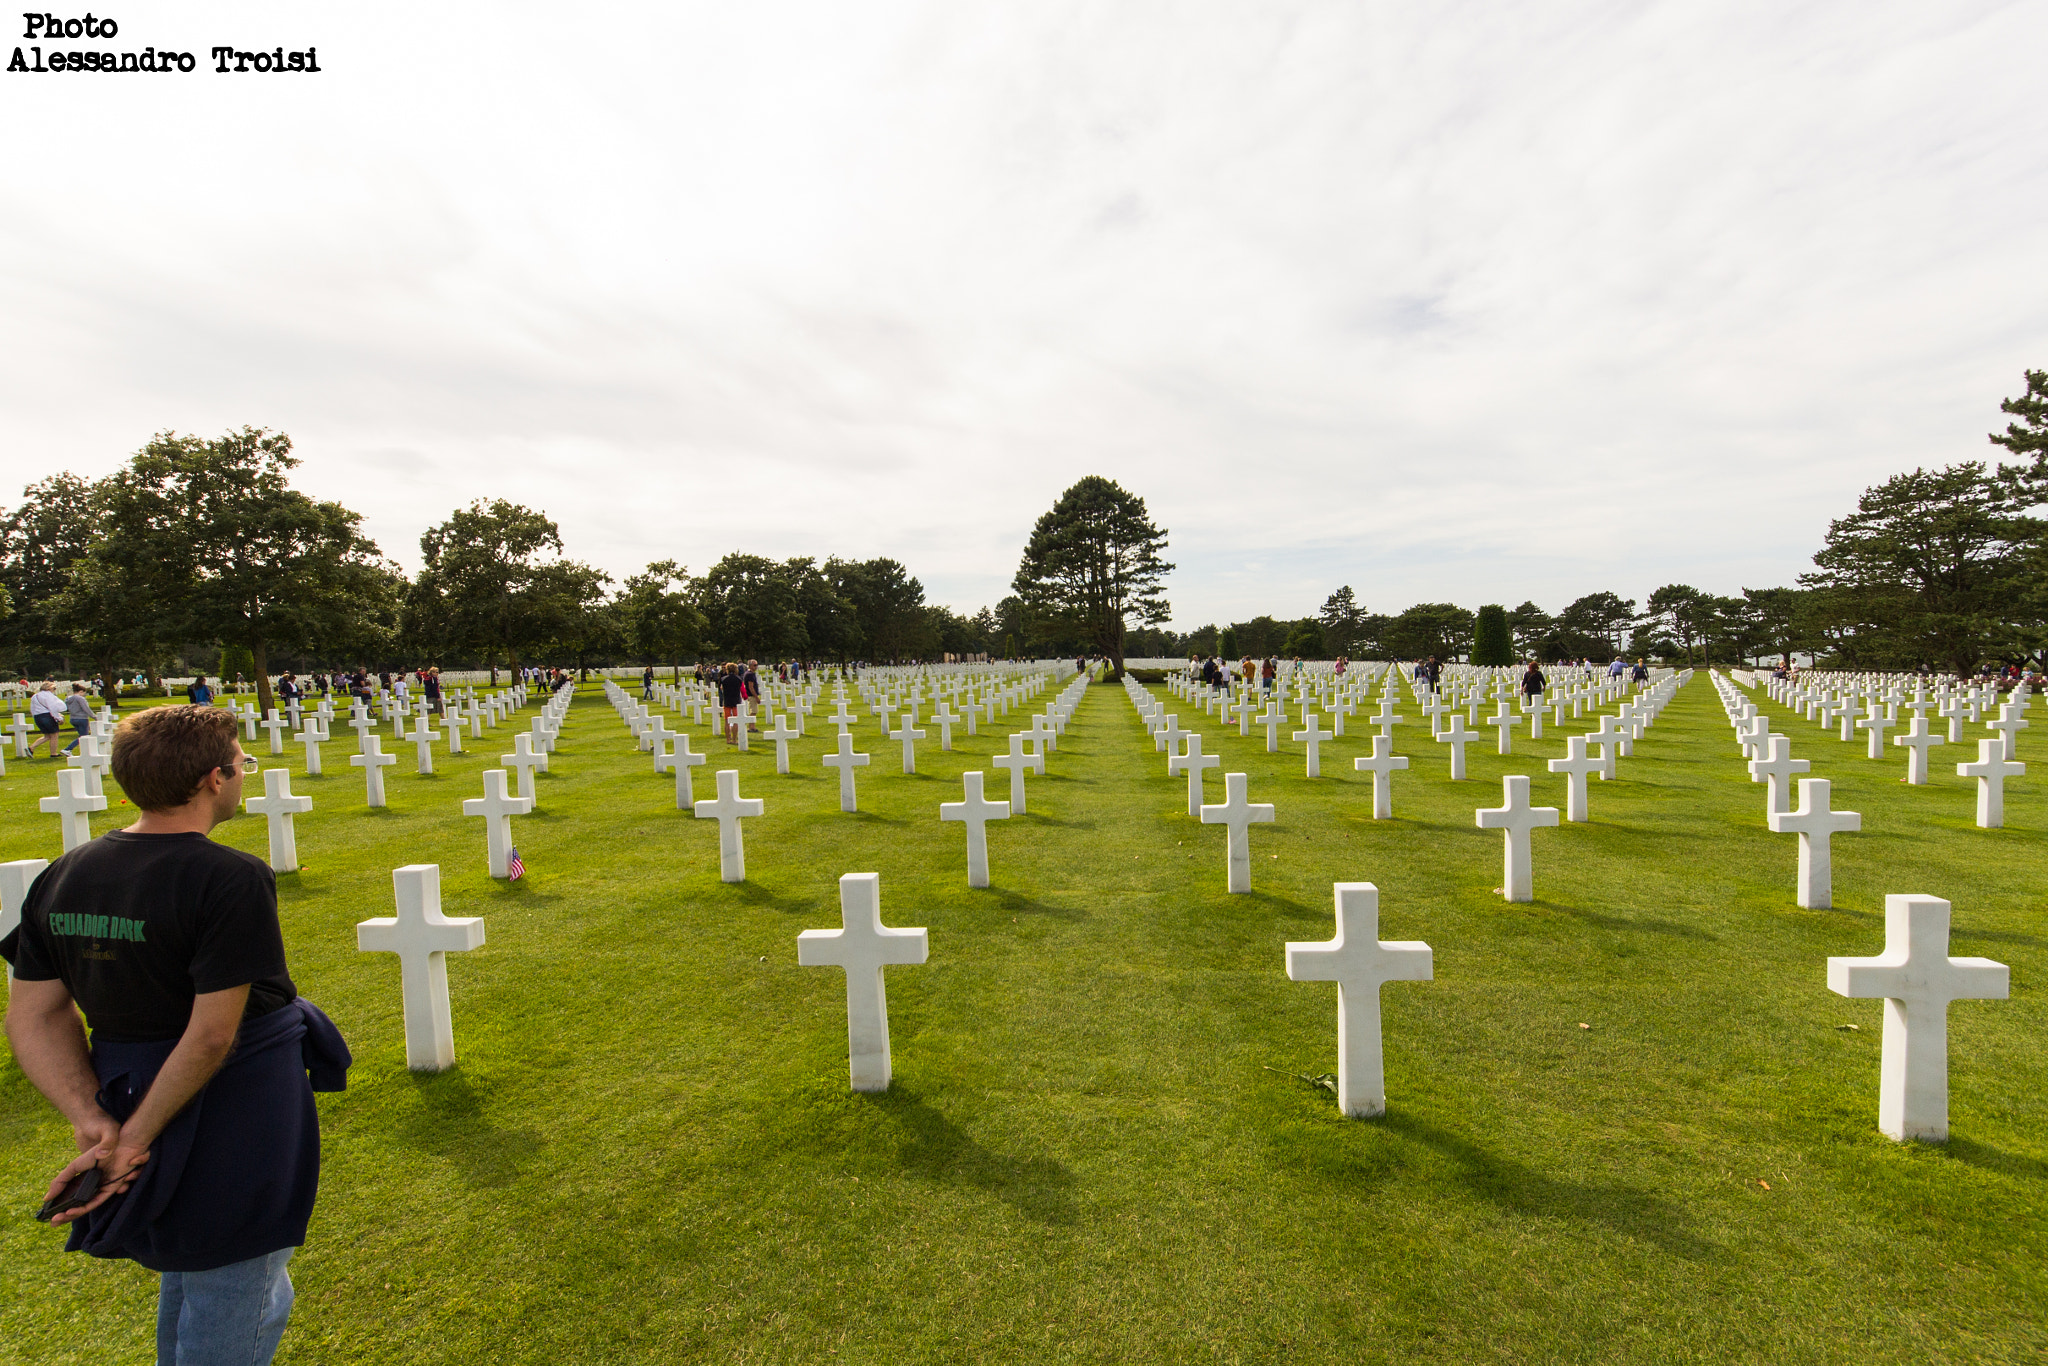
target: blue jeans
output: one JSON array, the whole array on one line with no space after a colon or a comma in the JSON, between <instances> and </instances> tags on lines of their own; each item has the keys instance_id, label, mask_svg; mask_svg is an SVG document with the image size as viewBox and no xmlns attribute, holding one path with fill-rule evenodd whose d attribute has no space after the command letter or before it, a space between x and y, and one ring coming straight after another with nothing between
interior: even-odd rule
<instances>
[{"instance_id":1,"label":"blue jeans","mask_svg":"<svg viewBox=\"0 0 2048 1366\"><path fill-rule=\"evenodd\" d=\"M293 1306L294 1290L286 1266L295 1249L288 1248L205 1272L161 1272L157 1328L157 1366L269 1366Z\"/></svg>"}]
</instances>

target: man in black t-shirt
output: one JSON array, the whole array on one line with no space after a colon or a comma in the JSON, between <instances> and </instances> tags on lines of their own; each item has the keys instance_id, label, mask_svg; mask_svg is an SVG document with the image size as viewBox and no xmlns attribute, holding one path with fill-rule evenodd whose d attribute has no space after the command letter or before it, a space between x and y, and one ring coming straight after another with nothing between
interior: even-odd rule
<instances>
[{"instance_id":1,"label":"man in black t-shirt","mask_svg":"<svg viewBox=\"0 0 2048 1366\"><path fill-rule=\"evenodd\" d=\"M6 1017L7 1035L24 1073L72 1124L79 1155L50 1185L52 1198L94 1166L102 1182L93 1200L52 1220L72 1226L71 1249L133 1259L161 1273L158 1330L159 1360L210 1360L229 1343L240 1344L237 1360L269 1362L292 1306L286 1263L303 1238L317 1188L318 1134L307 1067L321 1068L329 1090L348 1053L324 1016L298 998L285 960L273 873L262 860L210 841L207 831L237 813L249 759L240 748L231 713L202 705L151 708L121 723L113 739L112 774L142 814L134 825L91 841L56 860L29 888L19 924L0 944L16 975Z\"/></svg>"}]
</instances>

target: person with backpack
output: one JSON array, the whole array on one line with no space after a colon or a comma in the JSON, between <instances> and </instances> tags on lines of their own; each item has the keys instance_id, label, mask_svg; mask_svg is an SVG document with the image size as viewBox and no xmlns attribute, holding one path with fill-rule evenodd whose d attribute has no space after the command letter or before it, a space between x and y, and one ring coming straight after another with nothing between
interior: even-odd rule
<instances>
[{"instance_id":1,"label":"person with backpack","mask_svg":"<svg viewBox=\"0 0 2048 1366\"><path fill-rule=\"evenodd\" d=\"M214 695L205 675L201 674L186 688L188 700L192 705L203 706L211 706Z\"/></svg>"}]
</instances>

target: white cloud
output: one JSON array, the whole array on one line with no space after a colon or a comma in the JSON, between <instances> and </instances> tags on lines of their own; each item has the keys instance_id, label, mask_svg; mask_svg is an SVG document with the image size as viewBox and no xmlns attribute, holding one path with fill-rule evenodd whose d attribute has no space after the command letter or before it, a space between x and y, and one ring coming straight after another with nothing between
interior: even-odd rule
<instances>
[{"instance_id":1,"label":"white cloud","mask_svg":"<svg viewBox=\"0 0 2048 1366\"><path fill-rule=\"evenodd\" d=\"M305 458L304 485L360 509L389 553L413 560L420 531L472 496L504 496L548 509L575 553L619 573L668 555L700 568L725 551L901 557L940 599L969 610L1001 595L1033 518L1083 473L1122 479L1172 531L1179 621L1309 612L1341 581L1377 610L1421 600L1543 602L1682 579L1720 591L1788 581L1861 487L1914 464L1978 458L2022 367L2048 364L2039 225L2048 219L2039 11L2023 5L1256 5L317 6L290 0L265 7L166 4L133 14L112 46L319 45L320 76L0 76L0 120L10 132L0 203L0 400L13 470L108 470L156 429L285 428Z\"/></svg>"}]
</instances>

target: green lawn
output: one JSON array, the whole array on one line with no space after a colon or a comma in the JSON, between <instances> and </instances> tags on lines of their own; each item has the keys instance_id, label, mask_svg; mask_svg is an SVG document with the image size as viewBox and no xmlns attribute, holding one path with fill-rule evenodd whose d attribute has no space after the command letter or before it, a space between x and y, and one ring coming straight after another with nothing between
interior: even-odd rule
<instances>
[{"instance_id":1,"label":"green lawn","mask_svg":"<svg viewBox=\"0 0 2048 1366\"><path fill-rule=\"evenodd\" d=\"M1195 825L1118 686L1093 687L1021 818L991 827L992 890L966 888L963 832L935 812L1001 744L992 734L924 746L915 778L865 720L860 815L841 815L817 731L778 778L770 746L737 757L696 727L699 796L732 765L768 814L747 824L749 882L718 882L716 825L674 811L672 790L592 691L572 710L538 816L513 822L530 876L509 886L486 878L481 823L458 815L487 761L475 752L417 779L406 746L378 813L336 743L298 835L306 870L280 882L293 975L357 1050L349 1091L321 1097L327 1165L281 1362L1070 1361L2038 1361L2048 1349L2048 1070L2042 1051L2044 784L2032 776L2009 787L2006 830L1977 831L1961 745L1939 748L1931 787L1902 787L1903 752L1882 762L1768 706L1865 830L1835 841L1835 911L1794 906L1795 838L1772 835L1706 676L1682 690L1614 782L1592 783L1592 823L1534 833L1535 903L1499 900L1500 835L1474 828L1473 808L1500 804L1502 773L1532 773L1536 801L1563 807L1557 730L1504 759L1475 744L1465 783L1419 725L1399 729L1394 821L1372 822L1361 728L1324 748L1324 779L1305 779L1299 745L1277 754L1176 707L1279 818L1253 830L1254 893L1225 893L1222 829ZM147 1362L155 1278L76 1256L28 1216L69 1141L9 1059L0 1063L0 1177L15 1213L0 1230L0 1361ZM1951 1010L1951 1143L1897 1146L1875 1130L1882 1005L1828 993L1825 957L1881 951L1885 892L1930 892L1955 902L1954 951L2011 963L2014 997ZM1384 989L1388 1116L1360 1123L1294 1074L1335 1070L1335 986L1286 980L1283 943L1332 934L1331 882L1377 882L1385 937L1429 941L1437 977ZM404 1070L397 960L355 951L354 923L391 912L391 868L439 861L447 914L486 917L487 947L449 960L458 1065L428 1078ZM896 1085L879 1098L847 1091L843 973L796 967L796 933L838 925L837 875L879 870L885 923L930 927L930 963L888 970ZM0 786L0 858L56 855L49 764L11 760ZM245 818L217 833L260 855L264 825ZM507 726L481 744L492 766L511 745Z\"/></svg>"}]
</instances>

